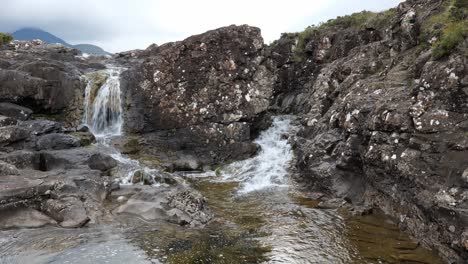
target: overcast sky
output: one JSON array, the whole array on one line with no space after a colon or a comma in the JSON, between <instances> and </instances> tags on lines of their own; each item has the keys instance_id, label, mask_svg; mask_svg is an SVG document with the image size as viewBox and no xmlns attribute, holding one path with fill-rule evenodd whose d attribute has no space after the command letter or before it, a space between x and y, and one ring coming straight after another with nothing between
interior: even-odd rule
<instances>
[{"instance_id":1,"label":"overcast sky","mask_svg":"<svg viewBox=\"0 0 468 264\"><path fill-rule=\"evenodd\" d=\"M96 44L111 52L116 52L139 48L145 48L153 43L161 44L170 41L181 40L191 35L200 33L212 29L233 24L247 24L260 27L266 44L278 38L282 32L293 32L300 31L309 25L318 23L340 15L344 15L363 10L380 11L396 6L401 0L362 0L358 1L346 0L235 0L229 1L219 0L38 0L1 0L2 11L0 15L0 32L12 32L23 27L36 27L47 31L59 37L72 44L87 43Z\"/></svg>"}]
</instances>

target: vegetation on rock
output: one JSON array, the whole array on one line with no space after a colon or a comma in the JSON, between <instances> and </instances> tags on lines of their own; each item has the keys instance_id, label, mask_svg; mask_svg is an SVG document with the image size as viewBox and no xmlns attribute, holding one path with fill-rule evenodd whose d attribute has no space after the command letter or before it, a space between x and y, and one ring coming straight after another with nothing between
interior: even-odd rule
<instances>
[{"instance_id":1,"label":"vegetation on rock","mask_svg":"<svg viewBox=\"0 0 468 264\"><path fill-rule=\"evenodd\" d=\"M7 43L13 40L13 38L11 34L3 33L0 32L0 45Z\"/></svg>"},{"instance_id":2,"label":"vegetation on rock","mask_svg":"<svg viewBox=\"0 0 468 264\"><path fill-rule=\"evenodd\" d=\"M447 0L443 2L442 11L425 20L422 25L422 31L420 39L422 45L432 44L432 54L435 59L440 59L451 54L464 40L468 35L468 1L464 0Z\"/></svg>"},{"instance_id":3,"label":"vegetation on rock","mask_svg":"<svg viewBox=\"0 0 468 264\"><path fill-rule=\"evenodd\" d=\"M308 27L303 31L298 34L298 39L294 54L297 61L302 61L305 56L304 51L306 44L310 41L312 36L321 32L335 28L363 28L365 27L378 29L382 29L389 24L389 21L395 16L396 10L394 9L390 9L383 12L378 12L364 11L344 16L340 16L334 19L331 19L326 22L322 23L318 25L313 25Z\"/></svg>"}]
</instances>

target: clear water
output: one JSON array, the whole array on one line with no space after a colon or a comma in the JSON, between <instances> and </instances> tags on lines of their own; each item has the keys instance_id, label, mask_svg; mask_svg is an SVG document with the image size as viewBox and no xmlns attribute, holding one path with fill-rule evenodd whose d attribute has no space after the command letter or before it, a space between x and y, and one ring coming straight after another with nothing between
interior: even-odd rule
<instances>
[{"instance_id":1,"label":"clear water","mask_svg":"<svg viewBox=\"0 0 468 264\"><path fill-rule=\"evenodd\" d=\"M294 156L287 138L295 134L296 123L292 117L281 116L273 118L273 125L261 134L255 142L260 145L261 151L254 157L228 165L216 173L193 175L186 180L204 195L217 218L204 228L190 228L164 223L150 223L137 219L116 218L111 221L79 229L67 229L51 227L29 230L18 230L0 231L0 263L79 263L135 263L139 264L154 263L319 263L416 263L438 264L442 262L432 253L420 247L383 216L350 217L336 210L316 209L317 201L307 198L307 194L299 190L290 178L290 169ZM109 77L92 102L90 94L91 84L86 88L85 113L83 119L97 137L96 148L111 155L119 162L118 173L121 183L130 184L135 170L142 170L149 174L155 170L141 166L139 162L128 158L118 152L110 143L111 138L122 134L122 113L119 78L121 70L112 68L106 71ZM108 210L115 208L116 201L109 200Z\"/></svg>"}]
</instances>

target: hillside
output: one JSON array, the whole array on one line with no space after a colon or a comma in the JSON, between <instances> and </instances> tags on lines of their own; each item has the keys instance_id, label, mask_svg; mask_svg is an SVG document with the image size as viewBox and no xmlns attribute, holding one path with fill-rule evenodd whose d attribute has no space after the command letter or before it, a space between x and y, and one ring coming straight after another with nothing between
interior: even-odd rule
<instances>
[{"instance_id":1,"label":"hillside","mask_svg":"<svg viewBox=\"0 0 468 264\"><path fill-rule=\"evenodd\" d=\"M23 28L16 31L12 34L15 40L30 40L39 39L47 43L57 43L62 44L66 46L78 49L84 53L96 55L106 55L111 54L104 50L100 47L90 44L79 44L75 45L71 44L60 38L50 33L40 29L36 28Z\"/></svg>"}]
</instances>

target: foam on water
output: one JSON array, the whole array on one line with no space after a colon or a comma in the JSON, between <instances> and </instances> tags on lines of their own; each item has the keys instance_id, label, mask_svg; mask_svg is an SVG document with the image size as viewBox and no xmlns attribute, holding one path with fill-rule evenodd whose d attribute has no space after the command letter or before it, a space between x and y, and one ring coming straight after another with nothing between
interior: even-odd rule
<instances>
[{"instance_id":1,"label":"foam on water","mask_svg":"<svg viewBox=\"0 0 468 264\"><path fill-rule=\"evenodd\" d=\"M286 135L290 134L295 128L292 117L286 116L278 116L273 118L272 126L268 129L262 132L260 136L254 142L258 144L261 148L259 152L255 157L245 160L232 163L225 168L222 173L224 180L231 181L238 181L242 182L238 193L247 193L273 187L282 187L287 186L287 181L288 169L293 158L293 154Z\"/></svg>"}]
</instances>

